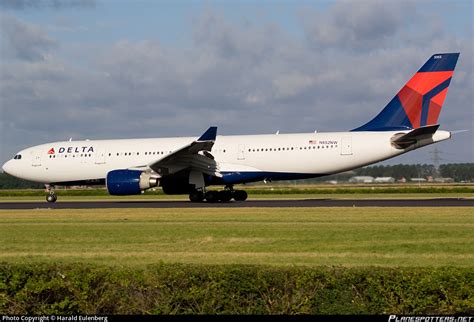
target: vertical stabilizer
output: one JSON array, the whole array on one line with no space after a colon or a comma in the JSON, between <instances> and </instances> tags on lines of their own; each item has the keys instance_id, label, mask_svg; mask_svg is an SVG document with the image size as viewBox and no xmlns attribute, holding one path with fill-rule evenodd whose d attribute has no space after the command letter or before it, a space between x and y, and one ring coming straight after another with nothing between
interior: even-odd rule
<instances>
[{"instance_id":1,"label":"vertical stabilizer","mask_svg":"<svg viewBox=\"0 0 474 322\"><path fill-rule=\"evenodd\" d=\"M382 131L399 130L416 129L420 127L437 124L438 118L450 84L459 53L447 53L443 54L436 54L431 57L405 85L377 116L367 123L351 131Z\"/></svg>"}]
</instances>

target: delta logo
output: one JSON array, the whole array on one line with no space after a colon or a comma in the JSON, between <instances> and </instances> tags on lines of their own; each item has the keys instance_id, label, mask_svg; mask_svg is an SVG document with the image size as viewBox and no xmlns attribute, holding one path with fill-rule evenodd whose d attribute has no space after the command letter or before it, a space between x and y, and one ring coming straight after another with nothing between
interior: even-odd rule
<instances>
[{"instance_id":1,"label":"delta logo","mask_svg":"<svg viewBox=\"0 0 474 322\"><path fill-rule=\"evenodd\" d=\"M58 154L67 153L89 153L94 152L94 150L93 146L84 146L82 147L59 147L58 152ZM52 155L56 153L54 148L50 148L47 153L48 155Z\"/></svg>"}]
</instances>

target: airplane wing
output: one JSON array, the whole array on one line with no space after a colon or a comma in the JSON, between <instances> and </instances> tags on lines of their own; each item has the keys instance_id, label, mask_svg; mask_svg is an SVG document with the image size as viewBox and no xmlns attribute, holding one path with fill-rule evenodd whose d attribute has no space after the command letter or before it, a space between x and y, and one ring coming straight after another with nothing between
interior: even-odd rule
<instances>
[{"instance_id":1,"label":"airplane wing","mask_svg":"<svg viewBox=\"0 0 474 322\"><path fill-rule=\"evenodd\" d=\"M217 127L211 127L198 139L162 158L152 162L147 166L162 176L170 175L185 169L189 169L213 176L221 177L218 167L211 153L210 153L215 141L217 132Z\"/></svg>"},{"instance_id":2,"label":"airplane wing","mask_svg":"<svg viewBox=\"0 0 474 322\"><path fill-rule=\"evenodd\" d=\"M392 137L392 142L397 148L402 149L406 148L412 145L414 145L419 141L431 138L435 132L436 132L440 125L436 124L437 125L432 125L420 127L413 130L405 134L398 134Z\"/></svg>"}]
</instances>

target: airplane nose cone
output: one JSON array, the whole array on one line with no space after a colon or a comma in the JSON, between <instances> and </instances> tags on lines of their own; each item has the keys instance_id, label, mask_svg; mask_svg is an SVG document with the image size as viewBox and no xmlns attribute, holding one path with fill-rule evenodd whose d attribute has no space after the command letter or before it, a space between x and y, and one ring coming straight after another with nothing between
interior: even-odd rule
<instances>
[{"instance_id":1,"label":"airplane nose cone","mask_svg":"<svg viewBox=\"0 0 474 322\"><path fill-rule=\"evenodd\" d=\"M2 169L4 173L9 173L9 171L11 168L11 161L12 160L8 161L4 164L3 163Z\"/></svg>"}]
</instances>

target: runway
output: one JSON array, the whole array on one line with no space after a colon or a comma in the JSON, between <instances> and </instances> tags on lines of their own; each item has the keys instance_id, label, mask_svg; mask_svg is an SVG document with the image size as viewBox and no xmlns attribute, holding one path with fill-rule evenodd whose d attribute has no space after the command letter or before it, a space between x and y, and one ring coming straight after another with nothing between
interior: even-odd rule
<instances>
[{"instance_id":1,"label":"runway","mask_svg":"<svg viewBox=\"0 0 474 322\"><path fill-rule=\"evenodd\" d=\"M346 199L314 199L292 200L250 200L243 202L209 203L204 202L200 203L194 203L187 201L79 201L59 201L55 203L39 202L4 202L0 203L0 209L6 210L23 209L68 209L121 208L228 208L250 208L261 207L266 208L289 207L474 207L474 199L452 198L436 198L432 199Z\"/></svg>"}]
</instances>

